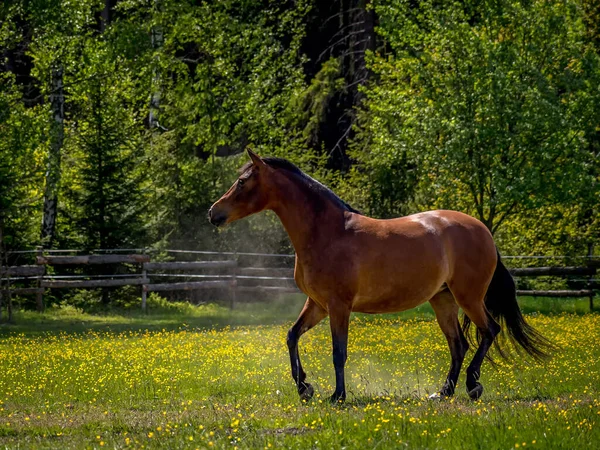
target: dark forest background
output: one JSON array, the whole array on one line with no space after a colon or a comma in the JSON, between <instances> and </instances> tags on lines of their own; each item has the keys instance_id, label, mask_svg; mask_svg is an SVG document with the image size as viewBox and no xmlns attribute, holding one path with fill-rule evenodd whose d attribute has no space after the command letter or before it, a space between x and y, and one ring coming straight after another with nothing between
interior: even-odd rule
<instances>
[{"instance_id":1,"label":"dark forest background","mask_svg":"<svg viewBox=\"0 0 600 450\"><path fill-rule=\"evenodd\" d=\"M247 158L242 151L249 146L262 155L286 157L339 193L342 198L368 215L385 218L436 208L458 209L480 218L492 231L505 254L581 255L592 251L600 236L600 5L592 0L454 1L361 0L315 1L224 0L220 1L162 0L8 0L0 4L0 242L3 252L37 247L82 249L137 248L223 249L288 252L293 249L273 214L262 214L217 232L207 223L206 210L226 190Z\"/></svg>"}]
</instances>

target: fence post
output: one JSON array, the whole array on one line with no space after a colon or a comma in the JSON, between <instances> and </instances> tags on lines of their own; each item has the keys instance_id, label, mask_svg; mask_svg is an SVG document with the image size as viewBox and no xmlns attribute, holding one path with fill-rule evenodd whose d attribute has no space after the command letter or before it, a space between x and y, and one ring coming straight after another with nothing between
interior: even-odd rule
<instances>
[{"instance_id":1,"label":"fence post","mask_svg":"<svg viewBox=\"0 0 600 450\"><path fill-rule=\"evenodd\" d=\"M589 303L590 312L594 312L594 300L595 292L593 288L593 281L594 275L590 274L588 281L588 289L590 290ZM594 267L591 263L591 259L593 255L593 244L589 242L588 247L588 267ZM595 272L599 271L596 268Z\"/></svg>"},{"instance_id":2,"label":"fence post","mask_svg":"<svg viewBox=\"0 0 600 450\"><path fill-rule=\"evenodd\" d=\"M143 284L145 285L142 285L142 305L141 303L143 313L147 313L147 285ZM146 279L147 273L146 267L146 263L142 261L142 279ZM145 249L143 249L141 254L145 254Z\"/></svg>"},{"instance_id":3,"label":"fence post","mask_svg":"<svg viewBox=\"0 0 600 450\"><path fill-rule=\"evenodd\" d=\"M36 292L36 307L37 311L41 313L42 312L44 311L44 307L43 294L42 292ZM43 278L43 274L38 276L36 283L36 286L39 290L41 287L41 283ZM36 254L39 258L43 256L43 247L39 246L35 249L37 250ZM45 269L45 264L44 267Z\"/></svg>"},{"instance_id":4,"label":"fence post","mask_svg":"<svg viewBox=\"0 0 600 450\"><path fill-rule=\"evenodd\" d=\"M234 253L234 260L236 261L236 265L232 269L232 274L230 292L230 309L234 309L236 301L237 301L237 278L236 278L238 263L238 258L237 253Z\"/></svg>"},{"instance_id":5,"label":"fence post","mask_svg":"<svg viewBox=\"0 0 600 450\"><path fill-rule=\"evenodd\" d=\"M7 311L8 319L7 319L9 323L13 323L13 317L12 298L11 293L9 289L9 285L7 285L7 289L6 293L7 299Z\"/></svg>"}]
</instances>

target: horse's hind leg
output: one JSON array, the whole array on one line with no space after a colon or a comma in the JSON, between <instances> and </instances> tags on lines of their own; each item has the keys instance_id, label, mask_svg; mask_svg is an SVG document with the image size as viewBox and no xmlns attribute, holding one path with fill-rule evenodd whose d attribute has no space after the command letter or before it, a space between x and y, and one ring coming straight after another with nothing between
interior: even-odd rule
<instances>
[{"instance_id":1,"label":"horse's hind leg","mask_svg":"<svg viewBox=\"0 0 600 450\"><path fill-rule=\"evenodd\" d=\"M435 295L430 301L436 315L438 323L448 342L451 355L451 362L450 369L445 382L440 391L430 396L433 399L444 397L449 397L454 394L455 388L465 355L469 347L468 343L461 329L458 318L458 306L452 294L449 290L445 290Z\"/></svg>"},{"instance_id":2,"label":"horse's hind leg","mask_svg":"<svg viewBox=\"0 0 600 450\"><path fill-rule=\"evenodd\" d=\"M476 325L481 339L477 350L472 360L467 369L466 385L467 391L472 400L477 400L483 392L483 386L479 382L481 365L495 338L501 330L500 326L491 316L487 310L484 303L484 293L480 296L473 296L469 298L477 298L481 299L477 303L465 301L465 297L453 292L458 303L470 320Z\"/></svg>"},{"instance_id":3,"label":"horse's hind leg","mask_svg":"<svg viewBox=\"0 0 600 450\"><path fill-rule=\"evenodd\" d=\"M303 309L300 314L297 320L289 331L287 338L287 343L289 350L291 366L292 376L297 386L298 392L302 400L310 400L314 393L314 389L310 384L305 382L306 376L301 364L298 352L298 343L300 336L317 324L327 316L327 312L312 299L308 298Z\"/></svg>"},{"instance_id":4,"label":"horse's hind leg","mask_svg":"<svg viewBox=\"0 0 600 450\"><path fill-rule=\"evenodd\" d=\"M478 348L473 358L466 371L466 385L467 391L472 400L477 400L483 392L483 386L479 383L480 369L484 359L495 338L501 330L500 326L489 314L486 309L484 313L487 320L487 325L480 325L471 318L476 325L481 338Z\"/></svg>"}]
</instances>

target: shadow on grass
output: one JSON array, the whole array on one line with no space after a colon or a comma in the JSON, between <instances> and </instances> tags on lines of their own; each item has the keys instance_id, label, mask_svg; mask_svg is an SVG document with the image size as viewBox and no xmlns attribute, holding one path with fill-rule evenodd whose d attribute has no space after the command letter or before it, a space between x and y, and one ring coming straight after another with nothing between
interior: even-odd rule
<instances>
[{"instance_id":1,"label":"shadow on grass","mask_svg":"<svg viewBox=\"0 0 600 450\"><path fill-rule=\"evenodd\" d=\"M582 315L590 313L589 298L561 298L539 297L532 297L520 296L518 300L522 313L529 314L539 313L547 315L553 315L565 313ZM594 302L595 307L594 312L597 313L600 308L600 295L596 295Z\"/></svg>"},{"instance_id":2,"label":"shadow on grass","mask_svg":"<svg viewBox=\"0 0 600 450\"><path fill-rule=\"evenodd\" d=\"M216 304L192 305L185 303L175 303L166 307L162 305L149 305L148 312L144 313L138 310L124 309L116 309L94 314L87 313L72 307L62 307L50 308L42 314L31 311L15 311L13 323L0 323L0 337L22 333L28 336L36 336L45 334L72 333L83 333L91 331L100 331L116 333L130 331L169 331L203 329L221 329L227 327L262 325L278 325L291 322L296 318L305 300L302 296L287 296L268 303L240 303L233 309Z\"/></svg>"},{"instance_id":3,"label":"shadow on grass","mask_svg":"<svg viewBox=\"0 0 600 450\"><path fill-rule=\"evenodd\" d=\"M166 331L220 329L228 327L281 325L290 324L295 321L305 302L305 296L289 296L268 302L252 303L240 303L233 309L216 304L208 304L196 306L185 303L175 304L171 308L157 307L149 307L148 313L129 309L115 309L93 314L71 307L50 308L43 314L25 310L15 312L13 323L0 322L0 337L21 334L32 337L47 334L65 334L84 333L92 331L117 333L131 331ZM410 319L433 320L435 316L428 303L412 310L396 314L357 314L353 316L363 321L394 319L400 318L404 320Z\"/></svg>"},{"instance_id":4,"label":"shadow on grass","mask_svg":"<svg viewBox=\"0 0 600 450\"><path fill-rule=\"evenodd\" d=\"M92 314L73 307L52 307L42 314L25 310L15 312L13 323L0 322L0 337L18 334L29 336L64 333L68 334L95 331L111 332L116 333L130 331L169 331L203 329L221 329L228 327L287 324L295 321L305 301L305 296L298 294L292 294L273 299L268 302L240 303L233 309L217 304L192 305L187 303L163 303L156 305L150 304L146 314L136 309L118 309ZM550 315L566 313L582 315L589 313L589 304L587 299L561 299L521 297L519 302L524 313L529 314L533 313ZM398 319L435 320L435 315L428 302L416 308L396 314L353 314L362 321ZM596 302L600 304L600 299L597 295Z\"/></svg>"},{"instance_id":5,"label":"shadow on grass","mask_svg":"<svg viewBox=\"0 0 600 450\"><path fill-rule=\"evenodd\" d=\"M400 405L401 404L414 404L421 403L424 401L416 393L394 394L385 395L369 394L349 395L345 402L340 407L351 409L356 407L363 408L369 405L388 404Z\"/></svg>"},{"instance_id":6,"label":"shadow on grass","mask_svg":"<svg viewBox=\"0 0 600 450\"><path fill-rule=\"evenodd\" d=\"M452 397L437 399L428 399L429 393L424 397L415 391L409 392L408 391L383 394L369 394L367 393L355 394L350 393L345 403L339 407L352 409L357 407L363 408L369 405L389 404L396 405L423 405L428 403L435 404L459 404L464 406L475 405L479 403L470 399L465 392L458 392ZM510 405L517 401L527 404L533 404L538 402L551 403L569 402L569 398L565 397L561 399L554 394L538 389L537 391L527 394L511 392L504 398L494 398L486 395L480 400L484 403L492 402ZM593 402L592 396L588 402Z\"/></svg>"}]
</instances>

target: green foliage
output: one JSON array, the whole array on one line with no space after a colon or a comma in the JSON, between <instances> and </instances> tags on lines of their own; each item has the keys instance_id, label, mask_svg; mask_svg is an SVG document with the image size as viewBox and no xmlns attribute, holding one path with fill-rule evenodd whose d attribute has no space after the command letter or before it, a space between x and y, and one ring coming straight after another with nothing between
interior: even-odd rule
<instances>
[{"instance_id":1,"label":"green foliage","mask_svg":"<svg viewBox=\"0 0 600 450\"><path fill-rule=\"evenodd\" d=\"M31 60L31 84L22 88L38 90L40 94L30 104L17 95L20 87L10 69L0 74L11 82L3 86L2 102L30 115L39 133L26 135L38 148L37 159L43 163L50 141L51 118L48 100L53 91L50 74L55 67L62 67L65 90L65 134L59 195L58 235L54 245L88 249L148 245L177 247L232 245L234 241L219 236L204 219L208 208L231 183L237 168L246 160L221 158L238 153L249 143L267 154L284 155L299 162L313 160L302 135L305 118L295 106L306 89L302 71L300 45L303 34L303 20L310 2L298 2L292 7L276 2L243 2L236 0L203 3L162 0L149 3L135 0L121 0L106 20L100 18L107 3L94 0L71 2L51 0L27 3L13 2L2 8L8 20L2 22L0 39L11 51ZM21 137L24 128L4 116L9 107L2 109L3 132ZM38 173L34 192L28 191L32 208L40 208L43 182ZM35 220L27 224L28 236L16 246L35 246L38 242ZM273 229L273 218L261 222L257 229ZM23 180L19 167L10 176ZM3 138L2 145L14 147L15 143ZM272 245L281 247L281 232ZM152 111L158 125L148 122Z\"/></svg>"},{"instance_id":2,"label":"green foliage","mask_svg":"<svg viewBox=\"0 0 600 450\"><path fill-rule=\"evenodd\" d=\"M333 188L347 201L371 216L389 218L431 208L452 208L476 215L496 234L501 250L511 253L584 254L592 243L598 248L600 189L600 71L597 8L588 0L450 2L394 0L376 0L371 6L377 17L378 43L369 46L367 82L355 96L356 83L348 84L348 62L363 58L335 50L335 58L309 62L305 53L313 18L326 9L309 0L295 2L226 0L217 2L165 0L76 1L40 0L3 2L0 6L0 210L7 248L31 248L39 244L45 168L55 132L50 102L53 70L62 69L65 98L64 142L61 149L62 171L58 188L59 210L55 246L91 249L100 247L209 248L287 252L293 249L274 215L265 213L217 232L205 219L207 208L228 188L246 157L240 153L248 144L262 154L285 157ZM312 148L326 141L322 135L334 112L349 95L359 105L350 149L351 166L338 173L332 148ZM363 36L355 23L343 32ZM307 78L308 65L315 75Z\"/></svg>"},{"instance_id":3,"label":"green foliage","mask_svg":"<svg viewBox=\"0 0 600 450\"><path fill-rule=\"evenodd\" d=\"M376 1L375 8L381 19L379 31L394 50L394 55L372 55L371 67L379 80L368 91L366 132L372 149L367 156L358 155L358 160L377 159L378 163L363 163L373 173L401 158L418 168L419 185L414 197L417 207L460 209L475 214L494 232L514 212L534 209L546 204L576 202L584 191L598 187L590 168L594 163L585 134L598 123L599 56L585 41L586 29L576 2L485 2L481 4L422 2L415 9L410 1Z\"/></svg>"},{"instance_id":4,"label":"green foliage","mask_svg":"<svg viewBox=\"0 0 600 450\"><path fill-rule=\"evenodd\" d=\"M296 121L298 113L291 106L304 89L299 48L302 32L302 19L308 4L300 1L292 9L277 2L258 3L233 1L197 4L192 2L160 1L158 10L153 12L152 27L159 27L165 43L155 51L155 81L152 89L161 94L158 121L164 130L150 133L147 161L154 180L148 190L151 242L170 242L177 246L215 246L238 241L219 237L204 218L209 207L229 186L237 168L246 161L238 158L230 160L216 157L238 153L249 143L267 154L283 154L293 159L307 149L289 129ZM127 3L123 8L140 8L134 3Z\"/></svg>"},{"instance_id":5,"label":"green foliage","mask_svg":"<svg viewBox=\"0 0 600 450\"><path fill-rule=\"evenodd\" d=\"M39 120L39 116L47 111L42 107L28 109L23 106L21 93L10 73L0 73L0 226L3 230L3 243L7 250L23 248L38 238L36 226L39 222L35 214L40 205L41 193L41 184L43 167L42 152L39 146L43 138L46 124Z\"/></svg>"},{"instance_id":6,"label":"green foliage","mask_svg":"<svg viewBox=\"0 0 600 450\"><path fill-rule=\"evenodd\" d=\"M189 145L189 150L209 156L223 146L234 146L241 141L274 146L286 141L283 126L287 124L285 110L289 101L303 85L299 63L298 51L301 34L300 22L306 6L302 1L294 8L286 8L275 2L264 4L231 0L226 2L204 3L198 6L192 2L162 1L159 18L165 39L159 58L160 68L165 76L161 78L165 94L162 124L169 129L177 128L182 144Z\"/></svg>"},{"instance_id":7,"label":"green foliage","mask_svg":"<svg viewBox=\"0 0 600 450\"><path fill-rule=\"evenodd\" d=\"M121 63L108 44L101 42L86 42L86 46L82 49L80 66L86 69L72 76L86 77L86 81L75 84L67 90L70 108L77 112L66 125L70 130L67 150L61 217L68 219L63 225L65 231L72 235L63 237L62 246L79 245L86 249L130 247L140 243L143 236L142 218L140 212L143 201L141 197L143 149L144 128L136 102L136 85L140 80L130 74L131 64Z\"/></svg>"},{"instance_id":8,"label":"green foliage","mask_svg":"<svg viewBox=\"0 0 600 450\"><path fill-rule=\"evenodd\" d=\"M505 222L504 226L497 234L496 241L505 254L515 255L524 253L550 256L555 255L572 257L587 255L591 247L600 247L600 216L597 206L600 202L596 201L596 209L588 210L586 204L552 205L538 208L534 214L520 214ZM556 261L557 265L564 261Z\"/></svg>"},{"instance_id":9,"label":"green foliage","mask_svg":"<svg viewBox=\"0 0 600 450\"><path fill-rule=\"evenodd\" d=\"M303 113L298 118L300 127L304 124L303 136L306 141L312 144L316 142L320 124L324 120L326 112L332 97L344 87L344 79L341 75L341 65L338 59L331 58L325 62L320 70L302 94L297 98L298 104L293 106Z\"/></svg>"}]
</instances>

